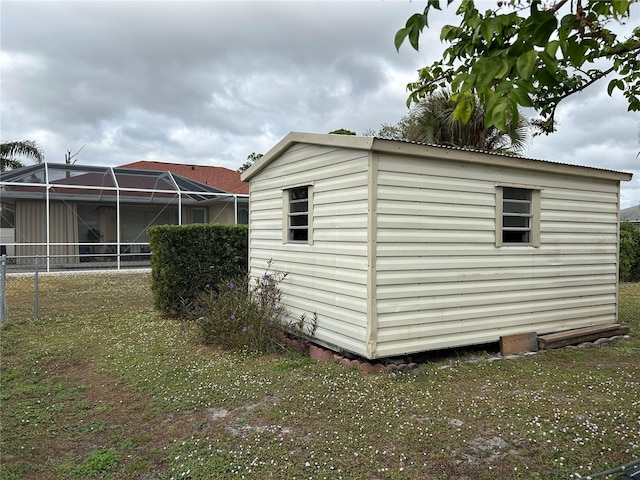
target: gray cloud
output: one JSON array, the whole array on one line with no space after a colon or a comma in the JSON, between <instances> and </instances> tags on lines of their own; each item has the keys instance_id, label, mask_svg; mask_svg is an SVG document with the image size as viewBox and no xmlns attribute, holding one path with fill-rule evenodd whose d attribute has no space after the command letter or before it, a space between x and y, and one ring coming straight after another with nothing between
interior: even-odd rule
<instances>
[{"instance_id":1,"label":"gray cloud","mask_svg":"<svg viewBox=\"0 0 640 480\"><path fill-rule=\"evenodd\" d=\"M117 1L95 2L3 2L0 30L1 49L2 139L36 139L42 144L48 161L63 161L65 151L86 146L78 157L80 163L118 165L142 159L214 164L236 169L251 152L265 152L291 130L322 132L344 127L360 133L400 119L406 112L406 83L415 79L417 69L436 59L444 49L438 39L440 25L454 16L452 8L432 18L432 29L424 31L420 53L405 45L396 53L392 37L410 15L422 9L424 3L407 1L367 2L179 2ZM597 85L560 107L558 133L534 139L527 156L635 172L633 184L623 186L623 206L640 202L640 166L637 157L639 115L627 113L624 98L608 98Z\"/></svg>"}]
</instances>

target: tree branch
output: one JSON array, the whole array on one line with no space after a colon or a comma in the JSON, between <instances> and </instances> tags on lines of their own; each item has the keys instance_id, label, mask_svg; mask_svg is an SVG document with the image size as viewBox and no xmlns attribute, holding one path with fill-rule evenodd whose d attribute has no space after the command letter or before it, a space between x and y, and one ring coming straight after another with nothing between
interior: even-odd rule
<instances>
[{"instance_id":1,"label":"tree branch","mask_svg":"<svg viewBox=\"0 0 640 480\"><path fill-rule=\"evenodd\" d=\"M638 51L640 51L640 40L635 42L628 45L629 41L621 43L611 48L607 51L599 55L592 57L595 58L600 58L607 57L613 55L621 55Z\"/></svg>"},{"instance_id":2,"label":"tree branch","mask_svg":"<svg viewBox=\"0 0 640 480\"><path fill-rule=\"evenodd\" d=\"M561 0L556 3L556 4L551 6L548 10L549 11L555 14L559 9L567 3L568 3L569 0Z\"/></svg>"},{"instance_id":3,"label":"tree branch","mask_svg":"<svg viewBox=\"0 0 640 480\"><path fill-rule=\"evenodd\" d=\"M553 98L552 102L559 101L569 96L580 92L602 78L605 77L616 69L613 66L608 69L593 77L587 82L567 92L563 95L558 97Z\"/></svg>"}]
</instances>

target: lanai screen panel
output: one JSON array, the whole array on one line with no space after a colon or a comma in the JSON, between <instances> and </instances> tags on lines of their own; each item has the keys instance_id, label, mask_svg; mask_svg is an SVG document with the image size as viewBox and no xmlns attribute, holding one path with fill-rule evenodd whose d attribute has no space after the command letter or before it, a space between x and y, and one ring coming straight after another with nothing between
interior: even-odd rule
<instances>
[{"instance_id":1,"label":"lanai screen panel","mask_svg":"<svg viewBox=\"0 0 640 480\"><path fill-rule=\"evenodd\" d=\"M155 171L80 165L54 164L43 163L2 173L0 180L0 197L3 214L2 218L3 242L9 237L13 240L6 250L22 256L58 255L67 257L66 262L86 262L88 258L108 258L114 260L117 253L124 254L149 253L146 231L150 226L166 224L182 224L191 217L193 208L208 209L217 204L237 203L236 196L167 171Z\"/></svg>"}]
</instances>

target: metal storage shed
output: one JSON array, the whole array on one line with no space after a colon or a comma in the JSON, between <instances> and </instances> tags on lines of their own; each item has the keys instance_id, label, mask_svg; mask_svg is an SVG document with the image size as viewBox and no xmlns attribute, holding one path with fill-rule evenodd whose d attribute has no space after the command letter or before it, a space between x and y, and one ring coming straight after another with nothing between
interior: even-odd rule
<instances>
[{"instance_id":1,"label":"metal storage shed","mask_svg":"<svg viewBox=\"0 0 640 480\"><path fill-rule=\"evenodd\" d=\"M459 346L499 341L500 336L528 332L545 333L616 322L618 302L617 282L619 203L620 181L629 181L632 174L480 152L367 137L290 133L242 175L250 184L250 270L257 276L271 258L276 269L290 273L283 286L283 298L292 316L317 312L316 340L319 344L373 359Z\"/></svg>"}]
</instances>

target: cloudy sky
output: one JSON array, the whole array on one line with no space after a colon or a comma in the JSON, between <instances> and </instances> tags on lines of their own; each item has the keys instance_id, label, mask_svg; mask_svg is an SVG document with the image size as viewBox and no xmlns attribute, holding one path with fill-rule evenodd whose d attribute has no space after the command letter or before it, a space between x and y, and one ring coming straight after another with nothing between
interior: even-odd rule
<instances>
[{"instance_id":1,"label":"cloudy sky","mask_svg":"<svg viewBox=\"0 0 640 480\"><path fill-rule=\"evenodd\" d=\"M303 2L131 1L1 1L0 6L0 131L2 140L34 139L42 145L48 162L64 162L65 152L82 150L76 158L79 164L114 166L140 160L216 165L237 169L251 152L264 153L290 131L326 132L343 127L359 133L398 121L406 112L406 84L416 79L416 70L441 56L444 46L437 40L442 23L456 23L452 9L432 19L432 29L425 32L419 53L404 45L398 54L393 46L393 36L411 14L423 10L424 1L307 1ZM562 105L557 113L558 131L550 136L534 138L525 156L631 172L635 179L623 185L622 207L640 204L639 114L627 112L627 104L619 92L608 98L604 83L594 86ZM640 8L636 8L630 26L640 22ZM489 8L495 1L479 1Z\"/></svg>"}]
</instances>

